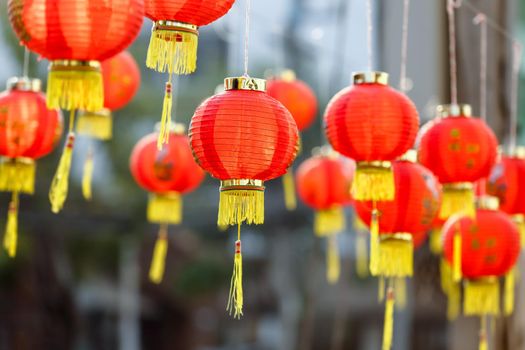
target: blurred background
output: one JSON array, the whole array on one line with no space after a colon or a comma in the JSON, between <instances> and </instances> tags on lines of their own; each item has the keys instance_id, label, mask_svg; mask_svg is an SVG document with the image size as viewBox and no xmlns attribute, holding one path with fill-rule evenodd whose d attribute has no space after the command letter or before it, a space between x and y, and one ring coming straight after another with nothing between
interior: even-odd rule
<instances>
[{"instance_id":1,"label":"blurred background","mask_svg":"<svg viewBox=\"0 0 525 350\"><path fill-rule=\"evenodd\" d=\"M264 226L243 228L245 309L241 321L230 318L225 311L232 264L234 233L217 230L218 181L208 177L200 188L184 198L184 223L170 229L166 274L161 285L150 284L147 275L158 227L146 222L147 194L136 185L128 170L129 155L134 144L153 129L160 117L165 77L144 67L151 22L145 19L141 35L129 49L141 66L142 84L137 96L125 109L115 112L114 139L107 143L95 143L96 163L93 200L87 203L81 196L81 173L88 142L81 139L75 149L69 196L65 208L58 216L51 213L47 195L62 146L38 163L36 195L21 197L19 253L14 261L0 253L0 349L157 350L305 350L380 349L384 307L377 300L377 279L358 277L355 271L355 233L351 226L339 239L343 261L341 281L333 287L325 279L324 243L313 237L313 211L301 205L293 213L285 210L280 179L268 183L266 194L266 218ZM319 107L317 123L303 133L303 152L296 161L296 166L309 155L312 148L325 143L320 118L330 97L350 83L352 71L367 70L366 11L364 0L252 0L249 75L259 78L290 67L317 92ZM447 323L445 299L439 288L438 258L431 255L426 245L416 252L414 278L408 283L408 306L395 316L394 349L477 349L477 320L461 318L453 323ZM444 0L413 0L410 9L408 62L409 96L415 101L423 122L432 118L437 104L448 102L447 24ZM195 108L221 84L224 77L243 74L244 0L238 0L228 15L200 31L198 72L177 79L176 121L188 124ZM488 29L488 119L502 143L505 139L509 115L509 43L499 33ZM374 68L390 73L390 84L398 87L403 0L374 1ZM475 112L479 111L479 29L472 21L476 14L464 6L457 11L460 102L472 104ZM525 5L519 0L468 0L500 25L525 40ZM23 50L17 42L7 19L6 0L0 0L0 82L22 72ZM516 317L498 320L494 335L495 349L525 349L525 288L518 287ZM31 56L30 75L45 79L48 63ZM9 197L0 194L0 225L4 227ZM525 88L520 89L520 111L525 101ZM351 208L347 209L348 222L354 222Z\"/></svg>"}]
</instances>

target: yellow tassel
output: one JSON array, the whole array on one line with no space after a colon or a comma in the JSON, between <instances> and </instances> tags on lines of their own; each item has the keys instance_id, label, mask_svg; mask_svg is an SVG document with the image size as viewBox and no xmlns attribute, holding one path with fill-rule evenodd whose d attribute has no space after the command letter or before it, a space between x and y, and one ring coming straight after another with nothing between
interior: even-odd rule
<instances>
[{"instance_id":1,"label":"yellow tassel","mask_svg":"<svg viewBox=\"0 0 525 350\"><path fill-rule=\"evenodd\" d=\"M36 168L36 164L32 159L26 158L17 158L13 159L9 158L0 158L0 191L9 192L16 192L30 194L34 194L34 188Z\"/></svg>"},{"instance_id":2,"label":"yellow tassel","mask_svg":"<svg viewBox=\"0 0 525 350\"><path fill-rule=\"evenodd\" d=\"M160 124L160 128L157 142L157 146L158 150L162 150L164 144L168 144L171 127L172 100L172 86L171 82L166 82L165 88L165 92L163 104L162 115Z\"/></svg>"},{"instance_id":3,"label":"yellow tassel","mask_svg":"<svg viewBox=\"0 0 525 350\"><path fill-rule=\"evenodd\" d=\"M7 220L3 243L4 247L7 252L9 257L14 258L16 255L17 248L18 230L18 214L19 200L17 192L12 192L12 199L9 205Z\"/></svg>"},{"instance_id":4,"label":"yellow tassel","mask_svg":"<svg viewBox=\"0 0 525 350\"><path fill-rule=\"evenodd\" d=\"M82 191L84 199L88 200L88 201L92 199L92 179L94 167L93 154L92 150L90 149L86 157L84 164L83 170L82 187Z\"/></svg>"},{"instance_id":5,"label":"yellow tassel","mask_svg":"<svg viewBox=\"0 0 525 350\"><path fill-rule=\"evenodd\" d=\"M488 350L487 331L487 324L486 326L487 320L487 316L485 315L481 317L481 328L479 334L479 345L478 349L481 350Z\"/></svg>"},{"instance_id":6,"label":"yellow tassel","mask_svg":"<svg viewBox=\"0 0 525 350\"><path fill-rule=\"evenodd\" d=\"M378 276L379 260L379 225L378 218L379 214L374 201L374 207L372 211L371 221L370 228L370 260L369 264L370 272L372 276Z\"/></svg>"},{"instance_id":7,"label":"yellow tassel","mask_svg":"<svg viewBox=\"0 0 525 350\"><path fill-rule=\"evenodd\" d=\"M430 247L430 251L435 255L440 255L442 252L442 245L441 228L434 228L431 230L430 237L430 241L429 243Z\"/></svg>"},{"instance_id":8,"label":"yellow tassel","mask_svg":"<svg viewBox=\"0 0 525 350\"><path fill-rule=\"evenodd\" d=\"M379 276L378 279L378 302L383 302L383 301L385 298L385 280L383 276Z\"/></svg>"},{"instance_id":9,"label":"yellow tassel","mask_svg":"<svg viewBox=\"0 0 525 350\"><path fill-rule=\"evenodd\" d=\"M395 301L396 309L400 310L404 310L406 307L407 300L406 279L401 277L402 278L396 278L394 282L395 284Z\"/></svg>"},{"instance_id":10,"label":"yellow tassel","mask_svg":"<svg viewBox=\"0 0 525 350\"><path fill-rule=\"evenodd\" d=\"M316 211L314 219L314 232L318 237L322 237L338 233L344 230L346 226L346 222L343 208L340 206L335 206L329 209Z\"/></svg>"},{"instance_id":11,"label":"yellow tassel","mask_svg":"<svg viewBox=\"0 0 525 350\"><path fill-rule=\"evenodd\" d=\"M500 310L499 304L500 298L499 282L497 278L489 277L491 278L487 278L476 280L467 280L464 285L464 297L463 304L464 314L467 316L498 315Z\"/></svg>"},{"instance_id":12,"label":"yellow tassel","mask_svg":"<svg viewBox=\"0 0 525 350\"><path fill-rule=\"evenodd\" d=\"M164 275L165 269L165 262L167 254L168 246L168 242L167 227L164 223L163 225L161 225L155 245L152 259L149 272L149 277L150 281L157 284L161 283Z\"/></svg>"},{"instance_id":13,"label":"yellow tassel","mask_svg":"<svg viewBox=\"0 0 525 350\"><path fill-rule=\"evenodd\" d=\"M91 112L83 111L79 112L78 121L76 127L77 132L79 135L86 136L100 140L106 141L112 139L112 128L113 120L112 116L111 111L107 109L102 110L97 112Z\"/></svg>"},{"instance_id":14,"label":"yellow tassel","mask_svg":"<svg viewBox=\"0 0 525 350\"><path fill-rule=\"evenodd\" d=\"M250 189L226 190L221 190L220 195L218 218L218 225L234 225L245 222L249 224L262 224L264 221L264 188L261 190Z\"/></svg>"},{"instance_id":15,"label":"yellow tassel","mask_svg":"<svg viewBox=\"0 0 525 350\"><path fill-rule=\"evenodd\" d=\"M147 213L147 220L152 223L180 224L182 220L182 198L180 194L176 192L170 192L166 193L158 193L150 194L148 202Z\"/></svg>"},{"instance_id":16,"label":"yellow tassel","mask_svg":"<svg viewBox=\"0 0 525 350\"><path fill-rule=\"evenodd\" d=\"M282 179L284 196L286 210L292 211L296 209L297 205L293 172L292 168L289 168L287 172L283 175Z\"/></svg>"},{"instance_id":17,"label":"yellow tassel","mask_svg":"<svg viewBox=\"0 0 525 350\"><path fill-rule=\"evenodd\" d=\"M449 287L447 295L448 296L447 305L447 320L451 321L455 320L459 316L461 307L460 308L461 298L460 283L452 282Z\"/></svg>"},{"instance_id":18,"label":"yellow tassel","mask_svg":"<svg viewBox=\"0 0 525 350\"><path fill-rule=\"evenodd\" d=\"M453 237L453 281L458 282L462 279L462 240L461 233L459 227L457 227Z\"/></svg>"},{"instance_id":19,"label":"yellow tassel","mask_svg":"<svg viewBox=\"0 0 525 350\"><path fill-rule=\"evenodd\" d=\"M218 230L221 232L226 232L230 226L228 225L217 225Z\"/></svg>"},{"instance_id":20,"label":"yellow tassel","mask_svg":"<svg viewBox=\"0 0 525 350\"><path fill-rule=\"evenodd\" d=\"M60 108L68 110L82 109L83 110L95 112L103 109L103 100L104 100L102 76L99 69L82 69L82 67L69 66L67 67L62 66L57 68L52 62L48 77L48 82L46 94L47 98L47 106L51 109L56 109Z\"/></svg>"},{"instance_id":21,"label":"yellow tassel","mask_svg":"<svg viewBox=\"0 0 525 350\"><path fill-rule=\"evenodd\" d=\"M327 259L326 263L327 265L327 269L326 274L327 280L330 284L334 284L338 282L340 276L340 272L341 268L339 250L337 240L337 235L332 235L328 237L327 246Z\"/></svg>"},{"instance_id":22,"label":"yellow tassel","mask_svg":"<svg viewBox=\"0 0 525 350\"><path fill-rule=\"evenodd\" d=\"M507 317L512 314L514 310L515 290L515 281L516 271L514 267L507 273L505 277L504 292L504 313Z\"/></svg>"},{"instance_id":23,"label":"yellow tassel","mask_svg":"<svg viewBox=\"0 0 525 350\"><path fill-rule=\"evenodd\" d=\"M512 216L512 218L514 222L517 226L520 234L520 239L521 247L525 249L525 219L524 215L520 214L517 214Z\"/></svg>"},{"instance_id":24,"label":"yellow tassel","mask_svg":"<svg viewBox=\"0 0 525 350\"><path fill-rule=\"evenodd\" d=\"M52 181L49 193L49 197L51 205L51 209L53 213L58 213L62 209L68 194L68 189L69 177L71 165L75 136L73 132L69 132L65 146L59 162L57 170Z\"/></svg>"},{"instance_id":25,"label":"yellow tassel","mask_svg":"<svg viewBox=\"0 0 525 350\"><path fill-rule=\"evenodd\" d=\"M227 307L227 311L235 318L239 319L243 314L243 297L242 274L242 255L241 251L240 230L240 223L238 223L238 239L235 243L235 248L234 265L233 272L231 280L230 289Z\"/></svg>"},{"instance_id":26,"label":"yellow tassel","mask_svg":"<svg viewBox=\"0 0 525 350\"><path fill-rule=\"evenodd\" d=\"M356 270L358 277L363 278L368 277L368 260L367 251L366 232L362 231L357 231L356 236Z\"/></svg>"},{"instance_id":27,"label":"yellow tassel","mask_svg":"<svg viewBox=\"0 0 525 350\"><path fill-rule=\"evenodd\" d=\"M391 349L393 337L394 320L393 318L394 314L394 310L395 300L394 291L392 287L388 287L385 309L384 326L383 335L382 350L387 350Z\"/></svg>"},{"instance_id":28,"label":"yellow tassel","mask_svg":"<svg viewBox=\"0 0 525 350\"><path fill-rule=\"evenodd\" d=\"M152 32L148 49L146 63L147 67L160 72L166 72L180 74L190 74L196 70L198 35L196 30L190 31L175 26L170 28L166 26L162 29L155 25Z\"/></svg>"},{"instance_id":29,"label":"yellow tassel","mask_svg":"<svg viewBox=\"0 0 525 350\"><path fill-rule=\"evenodd\" d=\"M394 199L395 195L395 188L394 175L391 167L382 167L358 164L355 173L352 185L352 194L355 200L362 201L390 201Z\"/></svg>"},{"instance_id":30,"label":"yellow tassel","mask_svg":"<svg viewBox=\"0 0 525 350\"><path fill-rule=\"evenodd\" d=\"M442 202L439 214L439 219L447 219L454 214L462 213L463 214L471 217L475 217L475 196L471 187L462 187L448 186L444 185L443 191Z\"/></svg>"},{"instance_id":31,"label":"yellow tassel","mask_svg":"<svg viewBox=\"0 0 525 350\"><path fill-rule=\"evenodd\" d=\"M413 275L413 242L410 234L399 234L382 237L379 244L379 259L376 273L386 277L405 277Z\"/></svg>"}]
</instances>

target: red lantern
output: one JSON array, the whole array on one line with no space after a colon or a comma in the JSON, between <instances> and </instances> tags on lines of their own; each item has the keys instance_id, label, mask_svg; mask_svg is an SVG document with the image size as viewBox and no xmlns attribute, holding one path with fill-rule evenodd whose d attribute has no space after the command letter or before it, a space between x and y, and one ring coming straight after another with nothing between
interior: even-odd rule
<instances>
[{"instance_id":1,"label":"red lantern","mask_svg":"<svg viewBox=\"0 0 525 350\"><path fill-rule=\"evenodd\" d=\"M181 195L189 193L198 187L204 178L204 172L195 162L189 146L189 141L182 124L175 124L170 133L170 145L159 152L156 146L157 133L150 134L142 138L133 149L130 160L130 170L136 182L143 188L151 193L148 204L147 217L149 222L161 224L161 227L155 248L149 276L154 283L161 283L164 272L164 263L167 252L167 224L180 224L182 217L182 204Z\"/></svg>"},{"instance_id":2,"label":"red lantern","mask_svg":"<svg viewBox=\"0 0 525 350\"><path fill-rule=\"evenodd\" d=\"M372 200L377 201L392 200L394 196L394 179L391 169L391 162L405 153L413 145L418 127L418 113L413 103L403 94L395 90L387 85L388 74L380 72L354 73L354 85L344 89L334 96L328 105L325 114L326 133L329 141L334 149L340 153L354 159L357 163L356 173L352 188L353 197L357 200Z\"/></svg>"},{"instance_id":3,"label":"red lantern","mask_svg":"<svg viewBox=\"0 0 525 350\"><path fill-rule=\"evenodd\" d=\"M316 210L314 224L314 233L321 237L328 237L327 252L327 278L330 283L334 283L338 281L340 273L340 263L336 235L345 229L345 219L343 206L349 204L351 200L349 191L355 167L353 161L341 157L331 149L322 149L319 153L306 160L299 166L296 176L298 194L304 203Z\"/></svg>"},{"instance_id":4,"label":"red lantern","mask_svg":"<svg viewBox=\"0 0 525 350\"><path fill-rule=\"evenodd\" d=\"M500 308L499 303L500 295L498 278L506 275L505 297L505 314L512 313L513 306L514 274L513 269L519 256L520 246L518 228L507 215L497 210L498 202L496 198L486 196L480 198L478 204L479 208L476 212L475 218L463 215L455 216L449 219L443 228L444 242L444 255L449 264L453 266L453 275L456 282L463 276L467 280L464 284L464 291L463 306L465 315L498 315Z\"/></svg>"},{"instance_id":5,"label":"red lantern","mask_svg":"<svg viewBox=\"0 0 525 350\"><path fill-rule=\"evenodd\" d=\"M97 111L103 108L103 90L99 62L111 57L123 50L132 42L139 32L144 14L144 0L124 0L120 1L84 0L8 0L8 11L11 24L22 44L43 57L51 61L47 92L47 103L50 108L79 109Z\"/></svg>"},{"instance_id":6,"label":"red lantern","mask_svg":"<svg viewBox=\"0 0 525 350\"><path fill-rule=\"evenodd\" d=\"M438 118L423 127L419 139L419 161L436 175L444 188L443 201L439 216L444 219L455 213L462 211L470 215L474 215L474 202L473 183L488 176L496 159L497 149L497 141L495 136L488 126L481 120L476 118L471 118L471 108L467 105L448 105L438 107Z\"/></svg>"},{"instance_id":7,"label":"red lantern","mask_svg":"<svg viewBox=\"0 0 525 350\"><path fill-rule=\"evenodd\" d=\"M291 114L276 100L266 94L266 80L247 77L225 78L225 91L205 100L197 109L191 120L190 133L190 144L198 164L215 178L221 180L218 225L222 226L238 224L239 228L238 239L236 243L234 273L228 308L237 318L242 315L242 267L240 232L240 225L244 222L251 224L262 224L264 220L264 182L283 175L295 158L298 147L298 130Z\"/></svg>"},{"instance_id":8,"label":"red lantern","mask_svg":"<svg viewBox=\"0 0 525 350\"><path fill-rule=\"evenodd\" d=\"M8 82L6 91L0 94L0 154L2 158L0 162L0 191L12 192L12 198L9 209L6 230L4 237L4 246L11 257L15 256L17 243L17 218L19 198L19 193L33 194L34 190L35 172L35 160L44 156L52 151L62 132L62 119L59 110L51 110L46 107L45 95L40 92L41 81L36 79L25 78L11 78Z\"/></svg>"}]
</instances>

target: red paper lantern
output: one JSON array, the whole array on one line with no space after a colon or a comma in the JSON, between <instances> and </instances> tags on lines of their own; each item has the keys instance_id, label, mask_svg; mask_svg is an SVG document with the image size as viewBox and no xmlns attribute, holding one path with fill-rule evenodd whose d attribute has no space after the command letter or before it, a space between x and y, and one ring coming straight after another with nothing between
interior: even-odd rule
<instances>
[{"instance_id":1,"label":"red paper lantern","mask_svg":"<svg viewBox=\"0 0 525 350\"><path fill-rule=\"evenodd\" d=\"M103 91L99 62L111 57L128 47L139 32L144 14L144 0L124 0L120 1L84 0L8 0L8 11L11 24L22 44L43 57L51 61L47 92L47 103L50 108L81 109L92 111L97 111L103 108Z\"/></svg>"},{"instance_id":2,"label":"red paper lantern","mask_svg":"<svg viewBox=\"0 0 525 350\"><path fill-rule=\"evenodd\" d=\"M488 126L478 118L471 118L471 108L467 105L438 106L438 118L423 127L419 139L419 161L436 175L444 188L444 194L440 217L445 219L455 213L463 211L470 215L474 214L474 204L473 182L488 176L496 159L497 149L497 141L495 136Z\"/></svg>"},{"instance_id":3,"label":"red paper lantern","mask_svg":"<svg viewBox=\"0 0 525 350\"><path fill-rule=\"evenodd\" d=\"M190 131L190 144L194 155L199 165L217 179L221 180L218 225L238 225L238 239L236 243L234 273L232 280L228 309L236 317L242 316L242 261L240 235L240 225L244 222L251 224L261 224L264 220L264 182L283 175L295 158L298 147L298 130L292 116L279 102L265 93L266 80L247 77L225 78L225 91L205 100L197 109L191 120Z\"/></svg>"},{"instance_id":4,"label":"red paper lantern","mask_svg":"<svg viewBox=\"0 0 525 350\"><path fill-rule=\"evenodd\" d=\"M405 153L413 145L419 124L417 111L414 105L407 96L388 86L387 82L388 74L380 72L354 73L354 85L344 89L334 96L328 105L325 114L326 133L329 141L334 149L340 153L354 159L357 163L356 173L352 188L353 197L357 200L372 200L377 201L390 200L394 199L394 181L391 169L391 162Z\"/></svg>"},{"instance_id":5,"label":"red paper lantern","mask_svg":"<svg viewBox=\"0 0 525 350\"><path fill-rule=\"evenodd\" d=\"M444 244L444 255L449 264L453 266L454 277L457 282L462 276L468 280L464 285L464 314L469 315L499 315L499 284L498 277L507 275L507 284L505 290L505 314L512 313L514 280L513 268L519 256L520 246L519 234L516 226L507 215L497 210L497 198L484 196L480 198L475 218L457 215L449 219L443 228Z\"/></svg>"},{"instance_id":6,"label":"red paper lantern","mask_svg":"<svg viewBox=\"0 0 525 350\"><path fill-rule=\"evenodd\" d=\"M370 269L372 274L390 277L400 277L411 276L413 271L413 243L412 234L425 232L430 229L439 209L441 198L441 187L432 173L425 167L407 160L393 162L396 193L393 201L380 202L375 204L371 202L356 202L355 207L357 213L363 222L371 226L371 254ZM380 238L374 237L376 219L378 223L377 230Z\"/></svg>"},{"instance_id":7,"label":"red paper lantern","mask_svg":"<svg viewBox=\"0 0 525 350\"><path fill-rule=\"evenodd\" d=\"M9 256L14 257L16 253L17 241L17 218L19 202L18 193L32 194L34 190L35 174L36 169L35 160L44 156L52 151L62 132L62 118L59 110L51 110L47 108L45 95L40 92L41 81L37 79L25 78L11 78L8 82L6 91L0 94L0 158L0 191L12 192L12 199L10 203L4 241L4 246L7 250Z\"/></svg>"},{"instance_id":8,"label":"red paper lantern","mask_svg":"<svg viewBox=\"0 0 525 350\"><path fill-rule=\"evenodd\" d=\"M161 226L155 248L149 275L151 280L155 283L161 283L164 273L164 264L167 251L167 224L180 224L182 217L182 202L181 195L186 194L196 189L202 182L205 174L195 162L190 148L188 138L185 134L185 127L181 124L175 124L170 133L170 142L162 151L158 151L156 144L158 136L156 132L143 137L135 146L130 157L130 170L136 182L143 188L151 193L148 204L147 217L149 222L161 224Z\"/></svg>"}]
</instances>

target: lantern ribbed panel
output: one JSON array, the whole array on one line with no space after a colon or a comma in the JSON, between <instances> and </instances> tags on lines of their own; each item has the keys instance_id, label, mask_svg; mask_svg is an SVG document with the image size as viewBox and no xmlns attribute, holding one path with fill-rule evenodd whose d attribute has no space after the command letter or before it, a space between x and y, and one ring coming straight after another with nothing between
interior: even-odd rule
<instances>
[{"instance_id":1,"label":"lantern ribbed panel","mask_svg":"<svg viewBox=\"0 0 525 350\"><path fill-rule=\"evenodd\" d=\"M104 86L104 107L113 110L119 109L123 107L132 100L139 88L140 82L140 70L133 56L128 51L124 51L102 62L101 68Z\"/></svg>"},{"instance_id":2,"label":"lantern ribbed panel","mask_svg":"<svg viewBox=\"0 0 525 350\"><path fill-rule=\"evenodd\" d=\"M338 205L345 205L350 203L351 199L350 192L350 188L353 175L354 166L349 160L322 156L315 156L304 161L298 168L296 174L296 181L298 194L302 201L309 206L317 210L326 210Z\"/></svg>"},{"instance_id":3,"label":"lantern ribbed panel","mask_svg":"<svg viewBox=\"0 0 525 350\"><path fill-rule=\"evenodd\" d=\"M317 99L312 89L305 83L299 80L272 79L268 81L267 90L268 95L269 95L281 102L291 113L298 127L299 131L301 131L309 127L314 120L317 112Z\"/></svg>"},{"instance_id":4,"label":"lantern ribbed panel","mask_svg":"<svg viewBox=\"0 0 525 350\"><path fill-rule=\"evenodd\" d=\"M206 25L225 15L231 8L235 0L145 0L145 15L154 21L165 20L177 21L200 26Z\"/></svg>"},{"instance_id":5,"label":"lantern ribbed panel","mask_svg":"<svg viewBox=\"0 0 525 350\"><path fill-rule=\"evenodd\" d=\"M62 132L62 119L59 111L47 109L45 96L41 93L35 92L13 90L4 92L0 94L0 155L12 158L19 157L25 157L36 159L46 155L52 151Z\"/></svg>"},{"instance_id":6,"label":"lantern ribbed panel","mask_svg":"<svg viewBox=\"0 0 525 350\"><path fill-rule=\"evenodd\" d=\"M500 204L500 210L510 214L525 214L525 159L504 156L493 168L487 180L487 190L488 194L498 197Z\"/></svg>"},{"instance_id":7,"label":"lantern ribbed panel","mask_svg":"<svg viewBox=\"0 0 525 350\"><path fill-rule=\"evenodd\" d=\"M413 103L403 94L388 86L377 84L359 84L344 89L334 96L328 105L324 116L328 140L336 151L357 161L392 160L400 156L413 146L419 124L419 119L417 111Z\"/></svg>"},{"instance_id":8,"label":"lantern ribbed panel","mask_svg":"<svg viewBox=\"0 0 525 350\"><path fill-rule=\"evenodd\" d=\"M277 101L263 92L243 90L230 90L214 96L203 102L196 110L190 125L190 141L194 156L203 169L210 173L214 177L221 180L236 179L253 179L266 181L283 175L294 159L297 152L298 133L296 125L290 113Z\"/></svg>"},{"instance_id":9,"label":"lantern ribbed panel","mask_svg":"<svg viewBox=\"0 0 525 350\"><path fill-rule=\"evenodd\" d=\"M144 10L144 4L142 0L115 0L109 1L95 0L9 0L8 9L10 21L20 41L31 50L50 60L68 59L73 60L103 60L112 56L128 47L139 32L143 20Z\"/></svg>"},{"instance_id":10,"label":"lantern ribbed panel","mask_svg":"<svg viewBox=\"0 0 525 350\"><path fill-rule=\"evenodd\" d=\"M379 233L384 234L424 232L431 228L434 219L438 212L441 199L441 187L432 173L427 169L421 165L405 161L397 161L393 163L396 190L394 201L379 202L376 204L379 212ZM356 202L355 207L357 213L362 221L370 225L373 205L371 202Z\"/></svg>"},{"instance_id":11,"label":"lantern ribbed panel","mask_svg":"<svg viewBox=\"0 0 525 350\"><path fill-rule=\"evenodd\" d=\"M132 152L130 160L130 169L133 176L137 183L143 188L148 191L156 193L171 192L177 192L183 194L192 191L198 187L204 178L204 173L194 161L189 144L188 136L171 133L169 143L165 145L162 151L158 151L157 146L158 133L153 133L144 137L137 143Z\"/></svg>"},{"instance_id":12,"label":"lantern ribbed panel","mask_svg":"<svg viewBox=\"0 0 525 350\"><path fill-rule=\"evenodd\" d=\"M430 169L438 178L442 184L462 182L472 182L488 176L496 159L497 151L497 140L490 128L481 120L474 118L460 116L456 117L438 118L422 128L420 138L418 155L420 163Z\"/></svg>"},{"instance_id":13,"label":"lantern ribbed panel","mask_svg":"<svg viewBox=\"0 0 525 350\"><path fill-rule=\"evenodd\" d=\"M504 212L492 210L478 209L475 220L466 216L452 218L443 226L444 246L444 256L452 265L453 257L453 242L455 233L459 230L462 242L461 247L461 268L463 276L469 279L473 279L491 276L501 276L507 273L516 263L520 250L520 242L518 228Z\"/></svg>"}]
</instances>

